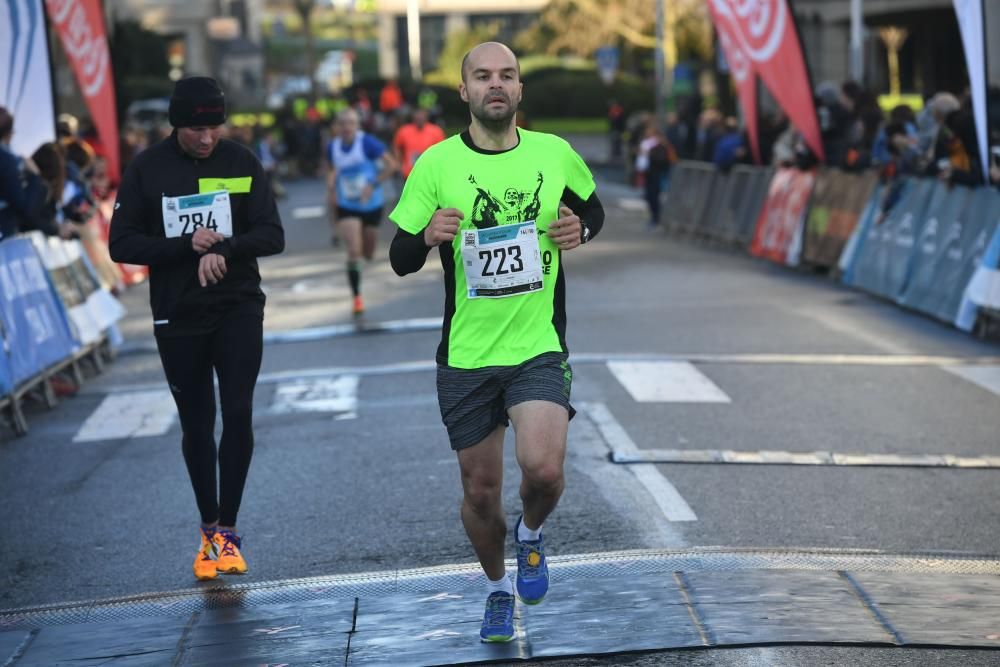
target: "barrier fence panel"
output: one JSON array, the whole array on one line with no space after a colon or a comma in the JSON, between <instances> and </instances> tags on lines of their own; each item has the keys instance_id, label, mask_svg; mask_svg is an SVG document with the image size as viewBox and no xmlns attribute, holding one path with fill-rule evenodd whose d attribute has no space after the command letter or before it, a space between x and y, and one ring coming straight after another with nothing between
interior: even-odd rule
<instances>
[{"instance_id":1,"label":"barrier fence panel","mask_svg":"<svg viewBox=\"0 0 1000 667\"><path fill-rule=\"evenodd\" d=\"M69 316L75 336L80 344L87 345L99 341L106 329L124 315L124 309L110 293L102 288L96 273L78 242L71 242L53 237L45 237L38 233L31 233L31 238L55 284L57 292Z\"/></svg>"},{"instance_id":2,"label":"barrier fence panel","mask_svg":"<svg viewBox=\"0 0 1000 667\"><path fill-rule=\"evenodd\" d=\"M854 272L860 252L861 245L875 222L876 217L880 214L882 198L885 190L884 186L877 184L866 204L853 231L844 248L838 261L838 268L841 274L842 281L846 284L854 284Z\"/></svg>"},{"instance_id":3,"label":"barrier fence panel","mask_svg":"<svg viewBox=\"0 0 1000 667\"><path fill-rule=\"evenodd\" d=\"M711 186L708 191L702 213L695 225L693 232L700 236L711 239L720 238L719 221L719 215L727 197L731 180L730 174L715 170L712 179Z\"/></svg>"},{"instance_id":4,"label":"barrier fence panel","mask_svg":"<svg viewBox=\"0 0 1000 667\"><path fill-rule=\"evenodd\" d=\"M762 209L767 198L769 186L775 174L774 170L770 168L754 168L746 199L740 208L738 228L735 240L742 246L747 247L751 244Z\"/></svg>"},{"instance_id":5,"label":"barrier fence panel","mask_svg":"<svg viewBox=\"0 0 1000 667\"><path fill-rule=\"evenodd\" d=\"M819 267L830 268L836 266L845 246L851 235L877 183L877 176L873 174L853 174L831 169L822 169L818 175L806 223L802 257L804 262Z\"/></svg>"},{"instance_id":6,"label":"barrier fence panel","mask_svg":"<svg viewBox=\"0 0 1000 667\"><path fill-rule=\"evenodd\" d=\"M815 173L788 168L777 170L770 182L767 197L761 210L750 250L753 255L765 258L775 262L794 266L798 264L801 248L804 219L815 180Z\"/></svg>"},{"instance_id":7,"label":"barrier fence panel","mask_svg":"<svg viewBox=\"0 0 1000 667\"><path fill-rule=\"evenodd\" d=\"M3 323L1 316L0 319L0 401L14 389L12 379L9 356L9 347L7 343L7 339L6 328Z\"/></svg>"},{"instance_id":8,"label":"barrier fence panel","mask_svg":"<svg viewBox=\"0 0 1000 667\"><path fill-rule=\"evenodd\" d=\"M850 284L870 292L896 300L904 288L909 275L911 257L916 238L920 235L927 213L940 208L947 194L945 190L937 188L937 182L929 180L913 180L904 184L904 190L895 206L880 221L878 213L864 236L859 239L859 248L853 271L849 273Z\"/></svg>"},{"instance_id":9,"label":"barrier fence panel","mask_svg":"<svg viewBox=\"0 0 1000 667\"><path fill-rule=\"evenodd\" d=\"M25 238L14 238L0 243L0 320L3 324L4 343L9 353L10 385L15 387L50 366L72 355L76 347L61 304L42 262L32 242Z\"/></svg>"},{"instance_id":10,"label":"barrier fence panel","mask_svg":"<svg viewBox=\"0 0 1000 667\"><path fill-rule=\"evenodd\" d=\"M681 161L672 169L672 181L667 202L666 219L669 231L691 233L701 225L716 175L713 164L688 161Z\"/></svg>"},{"instance_id":11,"label":"barrier fence panel","mask_svg":"<svg viewBox=\"0 0 1000 667\"><path fill-rule=\"evenodd\" d=\"M984 252L963 292L961 303L955 322L955 326L965 331L972 331L977 321L980 310L993 311L995 317L1000 311L1000 195L991 191L992 201L986 214L987 219L992 221L993 233Z\"/></svg>"},{"instance_id":12,"label":"barrier fence panel","mask_svg":"<svg viewBox=\"0 0 1000 667\"><path fill-rule=\"evenodd\" d=\"M734 242L737 238L740 217L754 176L754 168L744 165L737 165L726 173L720 173L716 178L716 190L710 196L710 208L706 214L705 233L713 239L730 243Z\"/></svg>"},{"instance_id":13,"label":"barrier fence panel","mask_svg":"<svg viewBox=\"0 0 1000 667\"><path fill-rule=\"evenodd\" d=\"M737 225L739 210L747 186L748 172L735 167L721 179L725 186L709 221L709 227L712 238L720 241L731 242L734 235L733 231Z\"/></svg>"},{"instance_id":14,"label":"barrier fence panel","mask_svg":"<svg viewBox=\"0 0 1000 667\"><path fill-rule=\"evenodd\" d=\"M68 262L72 273L78 285L86 300L86 306L91 318L95 323L100 333L105 331L125 316L126 312L124 307L102 284L96 268L80 243L63 241L62 250Z\"/></svg>"},{"instance_id":15,"label":"barrier fence panel","mask_svg":"<svg viewBox=\"0 0 1000 667\"><path fill-rule=\"evenodd\" d=\"M983 257L988 244L993 235L995 218L992 209L996 195L991 189L971 190L955 186L949 193L947 199L950 205L942 208L935 217L928 218L915 248L912 273L899 302L950 323L956 319L964 290Z\"/></svg>"}]
</instances>

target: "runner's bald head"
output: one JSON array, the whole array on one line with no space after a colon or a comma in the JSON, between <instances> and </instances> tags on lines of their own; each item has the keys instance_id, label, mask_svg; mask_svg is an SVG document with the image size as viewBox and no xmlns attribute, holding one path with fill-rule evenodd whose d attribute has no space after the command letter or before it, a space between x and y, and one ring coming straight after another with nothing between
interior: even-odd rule
<instances>
[{"instance_id":1,"label":"runner's bald head","mask_svg":"<svg viewBox=\"0 0 1000 667\"><path fill-rule=\"evenodd\" d=\"M463 82L467 81L468 74L473 71L480 58L486 55L497 55L502 54L508 57L513 63L513 67L517 70L518 78L520 77L520 72L519 63L516 56L508 46L499 42L484 42L472 48L463 58L461 66L461 77Z\"/></svg>"}]
</instances>

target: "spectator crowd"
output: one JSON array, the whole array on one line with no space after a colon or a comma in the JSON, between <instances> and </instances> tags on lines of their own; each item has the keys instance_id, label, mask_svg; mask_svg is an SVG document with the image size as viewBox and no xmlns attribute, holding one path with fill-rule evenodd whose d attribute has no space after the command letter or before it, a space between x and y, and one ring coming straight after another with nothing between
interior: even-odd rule
<instances>
[{"instance_id":1,"label":"spectator crowd","mask_svg":"<svg viewBox=\"0 0 1000 667\"><path fill-rule=\"evenodd\" d=\"M826 165L849 171L878 170L885 182L898 185L900 177L913 176L935 177L951 185L979 186L985 184L969 92L960 97L945 91L928 96L919 112L904 103L884 112L875 96L851 80L841 85L826 81L815 88L815 99ZM677 112L668 113L662 127L648 111L635 114L625 123L620 105L612 101L608 108L612 160L616 157L623 132L627 137L628 152L625 163L631 182L643 188L652 227L659 223L660 193L668 187L670 166L679 159L709 162L724 171L737 164L754 162L748 138L736 117L725 117L717 107L701 108L697 97ZM814 168L820 161L782 111L763 114L759 129L761 163L777 167ZM991 185L1000 186L1000 133L992 133L989 171Z\"/></svg>"}]
</instances>

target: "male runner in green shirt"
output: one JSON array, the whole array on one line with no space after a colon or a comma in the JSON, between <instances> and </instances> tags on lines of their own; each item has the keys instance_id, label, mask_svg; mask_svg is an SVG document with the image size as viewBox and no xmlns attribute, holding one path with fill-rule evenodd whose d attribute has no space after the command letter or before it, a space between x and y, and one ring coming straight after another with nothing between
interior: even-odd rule
<instances>
[{"instance_id":1,"label":"male runner in green shirt","mask_svg":"<svg viewBox=\"0 0 1000 667\"><path fill-rule=\"evenodd\" d=\"M421 269L431 248L438 247L445 274L445 312L442 340L437 352L437 385L441 414L460 465L464 496L460 516L488 580L489 592L480 636L483 641L510 641L513 637L514 588L505 573L504 546L507 528L502 502L503 447L505 428L513 420L516 436L516 457L522 472L523 514L516 524L517 594L525 604L538 604L548 591L548 574L541 529L562 493L568 422L574 413L569 401L572 378L565 338L565 281L560 256L596 236L605 219L590 170L566 142L556 136L517 129L514 118L523 92L517 59L507 46L491 41L473 48L463 60L460 96L470 105L471 123L468 131L430 147L416 164L390 219L400 227L389 250L392 267L401 276Z\"/></svg>"}]
</instances>

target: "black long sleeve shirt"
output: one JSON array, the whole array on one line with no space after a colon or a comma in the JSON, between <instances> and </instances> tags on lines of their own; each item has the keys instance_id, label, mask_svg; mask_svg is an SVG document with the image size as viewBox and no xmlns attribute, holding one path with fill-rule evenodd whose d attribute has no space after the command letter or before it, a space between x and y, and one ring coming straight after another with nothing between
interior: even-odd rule
<instances>
[{"instance_id":1,"label":"black long sleeve shirt","mask_svg":"<svg viewBox=\"0 0 1000 667\"><path fill-rule=\"evenodd\" d=\"M256 258L279 253L285 248L283 230L268 178L256 157L240 144L222 139L208 158L198 159L183 152L174 134L140 153L125 172L118 194L111 223L109 243L111 256L115 261L150 266L150 302L157 335L191 335L212 331L226 317L234 314L253 313L262 316L265 298L260 286L260 275ZM210 251L226 258L227 274L217 283L201 288L197 273L201 256L194 251L190 234L167 239L162 212L163 198L190 195L219 189L229 189L233 236L215 245Z\"/></svg>"}]
</instances>

